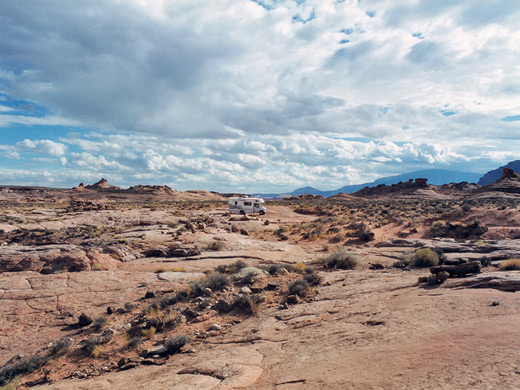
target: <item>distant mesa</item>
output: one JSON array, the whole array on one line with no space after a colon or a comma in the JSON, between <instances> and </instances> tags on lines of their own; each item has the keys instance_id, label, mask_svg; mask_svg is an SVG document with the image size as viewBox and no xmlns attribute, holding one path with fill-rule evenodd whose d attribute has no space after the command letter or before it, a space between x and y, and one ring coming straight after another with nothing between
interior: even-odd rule
<instances>
[{"instance_id":1,"label":"distant mesa","mask_svg":"<svg viewBox=\"0 0 520 390\"><path fill-rule=\"evenodd\" d=\"M520 175L511 168L503 168L501 177L498 180L491 184L485 186L481 188L481 193L484 194L500 193L504 195L509 194L520 194Z\"/></svg>"},{"instance_id":2,"label":"distant mesa","mask_svg":"<svg viewBox=\"0 0 520 390\"><path fill-rule=\"evenodd\" d=\"M109 184L107 180L108 179L102 178L101 180L91 185L86 185L82 182L77 186L72 188L74 189L72 190L81 191L82 191L86 189L91 190L123 190L119 187L115 186Z\"/></svg>"},{"instance_id":3,"label":"distant mesa","mask_svg":"<svg viewBox=\"0 0 520 390\"><path fill-rule=\"evenodd\" d=\"M516 160L510 162L505 165L498 168L490 171L483 175L478 182L481 186L485 186L494 183L502 177L505 168L512 169L513 171L520 172L520 160Z\"/></svg>"},{"instance_id":4,"label":"distant mesa","mask_svg":"<svg viewBox=\"0 0 520 390\"><path fill-rule=\"evenodd\" d=\"M138 185L130 187L127 191L130 192L142 193L159 194L175 195L178 192L174 190L173 189L166 185Z\"/></svg>"},{"instance_id":5,"label":"distant mesa","mask_svg":"<svg viewBox=\"0 0 520 390\"><path fill-rule=\"evenodd\" d=\"M375 187L366 187L352 194L352 196L364 198L384 197L393 196L408 196L424 198L443 198L444 196L436 192L434 186L428 185L428 178L418 178L414 179L410 179L405 182L401 182L388 186L385 184L380 184Z\"/></svg>"},{"instance_id":6,"label":"distant mesa","mask_svg":"<svg viewBox=\"0 0 520 390\"><path fill-rule=\"evenodd\" d=\"M376 187L383 184L387 186L402 183L408 183L410 178L422 178L427 179L427 183L419 181L414 183L420 185L432 185L439 186L451 183L461 183L459 182L476 183L482 177L482 173L453 171L440 169L428 169L426 170L415 171L393 176L384 177L374 181L360 184L348 185L334 190L324 191L311 187L307 187L299 188L289 193L281 194L270 193L268 194L254 194L254 196L260 196L266 198L276 199L297 196L304 194L320 195L324 197L329 197L341 194L353 194L367 187Z\"/></svg>"},{"instance_id":7,"label":"distant mesa","mask_svg":"<svg viewBox=\"0 0 520 390\"><path fill-rule=\"evenodd\" d=\"M101 180L94 184L85 186L86 189L92 189L96 190L101 189L122 189L119 187L108 184L108 181L104 178L101 179Z\"/></svg>"},{"instance_id":8,"label":"distant mesa","mask_svg":"<svg viewBox=\"0 0 520 390\"><path fill-rule=\"evenodd\" d=\"M306 194L301 194L301 195L289 197L285 198L285 200L317 200L324 199L324 197L320 195Z\"/></svg>"},{"instance_id":9,"label":"distant mesa","mask_svg":"<svg viewBox=\"0 0 520 390\"><path fill-rule=\"evenodd\" d=\"M78 186L74 187L73 186L73 190L82 191L85 189L84 183L82 181Z\"/></svg>"}]
</instances>

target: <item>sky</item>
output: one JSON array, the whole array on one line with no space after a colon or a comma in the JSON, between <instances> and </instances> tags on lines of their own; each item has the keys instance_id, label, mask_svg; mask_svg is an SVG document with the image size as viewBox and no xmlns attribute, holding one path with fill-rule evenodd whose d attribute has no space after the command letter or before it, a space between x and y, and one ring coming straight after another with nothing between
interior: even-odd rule
<instances>
[{"instance_id":1,"label":"sky","mask_svg":"<svg viewBox=\"0 0 520 390\"><path fill-rule=\"evenodd\" d=\"M306 185L328 190L416 170L435 168L484 173L520 156L520 1L516 0L78 0L4 0L0 18L0 184L66 187L95 182L104 177L113 185L164 184L178 190L200 189L224 192L287 192Z\"/></svg>"}]
</instances>

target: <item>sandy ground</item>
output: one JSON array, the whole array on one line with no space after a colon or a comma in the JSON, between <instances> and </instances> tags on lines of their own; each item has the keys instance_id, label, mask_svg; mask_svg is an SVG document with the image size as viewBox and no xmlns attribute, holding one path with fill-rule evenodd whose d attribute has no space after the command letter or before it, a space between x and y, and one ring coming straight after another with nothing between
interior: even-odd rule
<instances>
[{"instance_id":1,"label":"sandy ground","mask_svg":"<svg viewBox=\"0 0 520 390\"><path fill-rule=\"evenodd\" d=\"M131 369L67 379L73 372L117 363L123 352L93 357L64 356L49 364L51 383L31 387L49 389L288 389L520 389L519 327L520 303L518 293L490 289L457 288L458 279L449 279L445 284L434 286L418 285L417 278L428 274L427 269L400 270L390 266L414 250L408 247L378 247L345 241L347 249L356 252L361 261L357 270L329 270L313 265L324 281L305 299L296 305L280 306L287 294L283 290L270 295L271 301L261 304L255 315L218 315L196 323L185 323L172 333L191 334L193 341L184 352L152 366L141 365ZM0 274L0 364L17 354L29 355L66 336L81 338L74 324L82 312L99 317L108 306L121 307L128 301L143 309L149 303L142 299L148 290L158 295L179 291L202 276L201 272L240 260L249 265L312 263L331 252L323 250L330 237L306 241L290 230L313 222L317 216L294 213L290 207L272 206L267 215L242 221L239 217L226 215L225 209L187 210L135 208L69 213L51 209L28 213L21 208L4 210L4 214L21 221L1 224L0 228L7 232L19 229L56 229L89 225L124 228L109 239L123 240L136 251L173 245L201 248L200 255L178 258L142 257L120 262L114 270L73 272L44 275L34 272L6 272ZM514 210L479 213L494 230L517 228L519 216ZM376 242L394 238L404 229L402 225L388 224L374 229ZM122 336L125 323L134 317L127 315L113 320L109 324ZM196 226L194 230L175 235L184 220L190 220ZM292 274L272 279L284 287L300 275ZM420 226L406 238L420 238L427 236L427 226ZM274 231L286 226L288 239L282 240ZM43 372L39 370L21 381L42 379ZM217 251L205 249L215 241L223 246ZM213 323L219 323L223 329L212 332L207 329ZM486 267L484 273L499 273L496 268ZM383 269L369 269L373 263L384 265ZM175 272L156 273L159 268ZM122 341L116 338L114 350ZM154 342L160 345L163 335ZM509 271L515 278L518 271Z\"/></svg>"}]
</instances>

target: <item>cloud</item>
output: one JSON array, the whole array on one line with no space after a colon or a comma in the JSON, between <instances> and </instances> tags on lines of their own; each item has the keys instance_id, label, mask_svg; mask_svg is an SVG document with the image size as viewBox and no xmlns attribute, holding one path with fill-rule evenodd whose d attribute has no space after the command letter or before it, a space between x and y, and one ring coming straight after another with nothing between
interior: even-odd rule
<instances>
[{"instance_id":1,"label":"cloud","mask_svg":"<svg viewBox=\"0 0 520 390\"><path fill-rule=\"evenodd\" d=\"M52 141L48 140L34 140L25 139L25 140L17 143L15 148L19 151L29 152L43 154L48 154L54 156L63 156L66 151L66 145Z\"/></svg>"},{"instance_id":2,"label":"cloud","mask_svg":"<svg viewBox=\"0 0 520 390\"><path fill-rule=\"evenodd\" d=\"M226 0L211 2L200 0L80 0L72 4L51 0L38 3L21 0L5 3L0 18L0 126L10 132L19 127L55 126L72 127L69 137L41 136L3 143L4 158L25 160L29 153L46 154L67 173L63 180L76 180L83 170L95 175L112 175L123 184L144 180L187 188L193 180L214 189L278 187L311 184L325 189L425 167L437 166L484 171L499 157L505 158L518 149L518 127L520 72L520 33L517 27L520 4L512 0L439 1L373 0L360 1ZM20 109L22 102L44 108L34 113Z\"/></svg>"},{"instance_id":3,"label":"cloud","mask_svg":"<svg viewBox=\"0 0 520 390\"><path fill-rule=\"evenodd\" d=\"M376 129L364 109L367 104L418 107L439 109L446 104L457 104L466 112L482 111L473 101L483 101L488 88L475 88L475 81L500 67L504 76L515 69L518 57L514 41L517 34L512 17L520 7L513 1L458 3L444 1L434 2L374 1L358 4L351 2L292 1L262 2L226 0L211 3L191 0L157 2L85 0L68 5L54 1L31 3L23 0L6 4L0 24L1 41L0 77L3 87L10 96L27 99L50 108L57 115L87 126L108 130L132 131L176 138L224 138L232 136L237 129L253 134L285 134L294 131L350 134L390 139L395 128L389 123ZM501 28L491 27L479 15L490 14L492 23L504 23ZM499 66L491 55L508 45L510 52L502 52ZM426 131L419 123L412 127L417 134ZM345 35L349 37L347 44L338 44ZM0 125L7 126L8 119L3 116ZM473 71L467 61L479 64ZM511 95L508 104L518 106ZM295 23L294 16L306 21ZM444 126L441 120L431 126ZM468 96L461 95L460 90L467 91Z\"/></svg>"}]
</instances>

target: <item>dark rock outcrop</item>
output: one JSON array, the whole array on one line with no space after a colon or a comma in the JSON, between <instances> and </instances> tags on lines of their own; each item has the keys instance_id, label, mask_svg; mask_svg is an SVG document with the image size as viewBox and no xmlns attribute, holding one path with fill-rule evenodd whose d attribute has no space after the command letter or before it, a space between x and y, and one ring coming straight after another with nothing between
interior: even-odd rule
<instances>
[{"instance_id":1,"label":"dark rock outcrop","mask_svg":"<svg viewBox=\"0 0 520 390\"><path fill-rule=\"evenodd\" d=\"M511 169L517 172L520 172L520 160L516 160L510 162L504 166L498 168L490 171L483 175L479 180L478 184L483 186L495 183L496 181L500 179L503 174L503 170L506 168Z\"/></svg>"}]
</instances>

